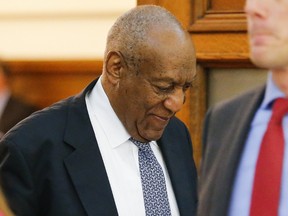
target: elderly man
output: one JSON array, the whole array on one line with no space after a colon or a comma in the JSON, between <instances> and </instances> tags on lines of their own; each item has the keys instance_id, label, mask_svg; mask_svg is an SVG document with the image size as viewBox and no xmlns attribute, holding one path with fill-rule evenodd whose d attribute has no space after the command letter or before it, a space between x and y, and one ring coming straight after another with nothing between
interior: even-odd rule
<instances>
[{"instance_id":1,"label":"elderly man","mask_svg":"<svg viewBox=\"0 0 288 216\"><path fill-rule=\"evenodd\" d=\"M94 81L80 94L60 102L35 114L10 131L4 138L1 143L9 152L2 168L2 184L9 203L16 215L86 216L106 216L121 215L125 216L158 215L171 215L194 216L197 201L196 192L196 182L197 176L192 154L191 141L187 127L174 116L181 108L185 100L185 93L192 83L196 72L194 48L190 38L173 15L163 8L156 6L140 6L129 11L119 18L112 27L108 35L102 76Z\"/></svg>"}]
</instances>

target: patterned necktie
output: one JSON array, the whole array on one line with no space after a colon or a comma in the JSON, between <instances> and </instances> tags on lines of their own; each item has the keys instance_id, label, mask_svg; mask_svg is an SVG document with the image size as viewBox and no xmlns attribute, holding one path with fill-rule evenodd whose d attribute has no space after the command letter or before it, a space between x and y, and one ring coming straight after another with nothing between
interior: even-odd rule
<instances>
[{"instance_id":1,"label":"patterned necktie","mask_svg":"<svg viewBox=\"0 0 288 216\"><path fill-rule=\"evenodd\" d=\"M260 149L256 166L253 189L251 203L250 212L250 216L277 216L278 214L281 186L282 169L283 165L284 143L284 135L282 127L282 120L284 116L288 111L288 99L280 98L275 101L273 106L272 115L263 138Z\"/></svg>"},{"instance_id":2,"label":"patterned necktie","mask_svg":"<svg viewBox=\"0 0 288 216\"><path fill-rule=\"evenodd\" d=\"M154 154L151 148L149 143L143 143L136 140L132 138L128 139L133 142L138 148L139 165L143 192L145 208L146 216L170 216L171 214L168 198L164 175L163 171Z\"/></svg>"}]
</instances>

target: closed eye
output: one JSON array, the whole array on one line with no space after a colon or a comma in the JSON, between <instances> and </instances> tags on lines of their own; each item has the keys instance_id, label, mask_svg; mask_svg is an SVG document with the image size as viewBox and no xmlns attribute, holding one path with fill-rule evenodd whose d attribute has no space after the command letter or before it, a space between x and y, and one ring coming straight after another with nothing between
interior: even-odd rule
<instances>
[{"instance_id":1,"label":"closed eye","mask_svg":"<svg viewBox=\"0 0 288 216\"><path fill-rule=\"evenodd\" d=\"M183 86L183 90L184 92L188 90L188 89L192 87L192 83L188 83Z\"/></svg>"},{"instance_id":2,"label":"closed eye","mask_svg":"<svg viewBox=\"0 0 288 216\"><path fill-rule=\"evenodd\" d=\"M156 86L156 88L160 91L165 93L172 92L174 89L174 85L170 85L172 86L164 86L166 87L162 86Z\"/></svg>"}]
</instances>

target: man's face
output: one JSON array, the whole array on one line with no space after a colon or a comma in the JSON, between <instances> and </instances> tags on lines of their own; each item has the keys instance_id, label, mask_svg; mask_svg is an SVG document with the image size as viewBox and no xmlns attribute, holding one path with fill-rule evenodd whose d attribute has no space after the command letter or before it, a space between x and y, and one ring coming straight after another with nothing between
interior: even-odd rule
<instances>
[{"instance_id":1,"label":"man's face","mask_svg":"<svg viewBox=\"0 0 288 216\"><path fill-rule=\"evenodd\" d=\"M282 69L288 67L288 0L246 0L246 5L245 10L247 15L248 23L248 28L250 44L250 53L252 61L258 66L261 67L273 69Z\"/></svg>"},{"instance_id":2,"label":"man's face","mask_svg":"<svg viewBox=\"0 0 288 216\"><path fill-rule=\"evenodd\" d=\"M179 43L172 40L164 44L152 43L150 47L144 49L143 56L147 56L142 60L137 74L135 71L126 71L127 76L123 77L120 81L119 86L119 96L122 106L119 117L127 130L133 137L141 141L158 140L162 135L164 130L172 116L181 109L185 100L185 91L191 86L195 73L195 56L193 48L188 42L187 47L184 42Z\"/></svg>"}]
</instances>

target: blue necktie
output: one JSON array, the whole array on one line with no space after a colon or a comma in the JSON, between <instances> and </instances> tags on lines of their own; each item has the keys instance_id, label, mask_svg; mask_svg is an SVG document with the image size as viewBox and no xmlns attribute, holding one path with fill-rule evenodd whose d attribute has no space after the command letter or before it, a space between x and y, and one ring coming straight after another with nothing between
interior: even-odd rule
<instances>
[{"instance_id":1,"label":"blue necktie","mask_svg":"<svg viewBox=\"0 0 288 216\"><path fill-rule=\"evenodd\" d=\"M133 142L138 148L139 165L143 192L145 208L146 216L170 216L171 214L168 198L164 175L163 171L154 154L151 148L149 143L140 142L132 138L128 139Z\"/></svg>"}]
</instances>

